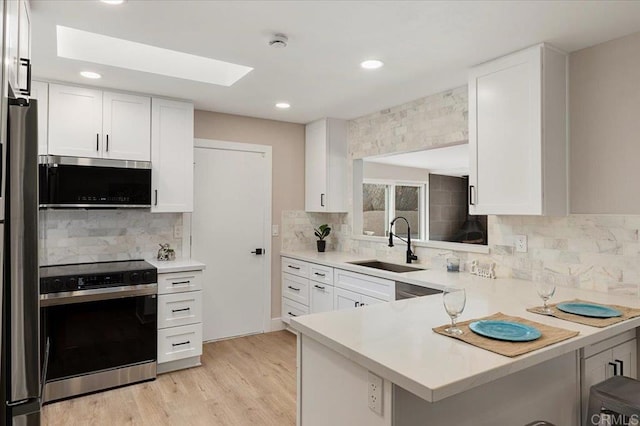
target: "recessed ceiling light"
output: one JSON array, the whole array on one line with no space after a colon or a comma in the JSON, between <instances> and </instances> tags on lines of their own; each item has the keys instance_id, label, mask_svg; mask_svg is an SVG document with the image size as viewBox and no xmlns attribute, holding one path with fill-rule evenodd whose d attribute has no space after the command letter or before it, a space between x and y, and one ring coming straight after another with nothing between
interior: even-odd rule
<instances>
[{"instance_id":1,"label":"recessed ceiling light","mask_svg":"<svg viewBox=\"0 0 640 426\"><path fill-rule=\"evenodd\" d=\"M91 79L97 79L101 78L101 74L95 72L87 71L83 71L79 73L82 75L80 76Z\"/></svg>"},{"instance_id":2,"label":"recessed ceiling light","mask_svg":"<svg viewBox=\"0 0 640 426\"><path fill-rule=\"evenodd\" d=\"M286 109L290 108L290 104L285 102L278 102L280 103L276 103L275 106L280 109Z\"/></svg>"},{"instance_id":3,"label":"recessed ceiling light","mask_svg":"<svg viewBox=\"0 0 640 426\"><path fill-rule=\"evenodd\" d=\"M241 65L154 46L57 25L57 53L58 57L88 62L189 80L230 87L254 68Z\"/></svg>"},{"instance_id":4,"label":"recessed ceiling light","mask_svg":"<svg viewBox=\"0 0 640 426\"><path fill-rule=\"evenodd\" d=\"M377 69L383 66L384 64L382 61L373 59L374 60L366 60L362 62L361 62L360 66L365 69Z\"/></svg>"},{"instance_id":5,"label":"recessed ceiling light","mask_svg":"<svg viewBox=\"0 0 640 426\"><path fill-rule=\"evenodd\" d=\"M102 2L111 5L118 5L124 3L125 0L99 0Z\"/></svg>"}]
</instances>

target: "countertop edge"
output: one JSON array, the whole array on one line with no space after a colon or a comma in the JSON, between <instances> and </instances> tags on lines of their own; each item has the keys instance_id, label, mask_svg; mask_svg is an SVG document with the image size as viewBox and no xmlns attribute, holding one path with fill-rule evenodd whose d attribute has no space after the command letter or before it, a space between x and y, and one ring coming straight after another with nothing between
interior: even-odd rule
<instances>
[{"instance_id":1,"label":"countertop edge","mask_svg":"<svg viewBox=\"0 0 640 426\"><path fill-rule=\"evenodd\" d=\"M156 268L159 274L166 273L182 272L193 271L201 271L206 269L206 265L198 261L191 259L178 259L170 261L159 261L155 259L146 259L146 261Z\"/></svg>"}]
</instances>

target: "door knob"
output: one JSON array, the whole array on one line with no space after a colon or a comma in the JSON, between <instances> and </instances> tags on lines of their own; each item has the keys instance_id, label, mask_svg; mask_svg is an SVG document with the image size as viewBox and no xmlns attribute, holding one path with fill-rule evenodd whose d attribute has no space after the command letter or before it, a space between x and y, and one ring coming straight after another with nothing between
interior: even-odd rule
<instances>
[{"instance_id":1,"label":"door knob","mask_svg":"<svg viewBox=\"0 0 640 426\"><path fill-rule=\"evenodd\" d=\"M264 249L260 248L256 248L255 250L250 253L257 255L262 255L264 253Z\"/></svg>"}]
</instances>

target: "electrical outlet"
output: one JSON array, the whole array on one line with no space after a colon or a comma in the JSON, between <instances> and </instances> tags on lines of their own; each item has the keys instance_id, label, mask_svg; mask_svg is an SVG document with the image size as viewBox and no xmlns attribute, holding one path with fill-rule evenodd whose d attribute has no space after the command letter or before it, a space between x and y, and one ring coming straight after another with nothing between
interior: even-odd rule
<instances>
[{"instance_id":1,"label":"electrical outlet","mask_svg":"<svg viewBox=\"0 0 640 426\"><path fill-rule=\"evenodd\" d=\"M175 224L177 225L174 225L174 238L179 239L177 238L182 238L183 234L183 226L179 224Z\"/></svg>"},{"instance_id":2,"label":"electrical outlet","mask_svg":"<svg viewBox=\"0 0 640 426\"><path fill-rule=\"evenodd\" d=\"M371 410L381 416L382 416L383 398L383 382L382 378L368 371L368 405Z\"/></svg>"},{"instance_id":3,"label":"electrical outlet","mask_svg":"<svg viewBox=\"0 0 640 426\"><path fill-rule=\"evenodd\" d=\"M516 235L515 237L514 235L515 250L516 252L525 253L528 251L528 247L527 236L525 235Z\"/></svg>"}]
</instances>

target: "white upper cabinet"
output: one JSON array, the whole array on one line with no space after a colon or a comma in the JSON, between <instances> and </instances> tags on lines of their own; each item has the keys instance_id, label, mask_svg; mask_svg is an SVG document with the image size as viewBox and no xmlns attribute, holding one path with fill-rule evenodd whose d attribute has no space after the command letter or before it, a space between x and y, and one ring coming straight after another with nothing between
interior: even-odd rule
<instances>
[{"instance_id":1,"label":"white upper cabinet","mask_svg":"<svg viewBox=\"0 0 640 426\"><path fill-rule=\"evenodd\" d=\"M31 41L30 34L31 26L30 5L27 0L10 0L5 3L6 10L5 43L5 49L7 65L7 74L8 80L14 92L14 96L18 97L29 94L31 86L30 80L31 70Z\"/></svg>"},{"instance_id":2,"label":"white upper cabinet","mask_svg":"<svg viewBox=\"0 0 640 426\"><path fill-rule=\"evenodd\" d=\"M147 97L108 92L103 92L103 132L104 136L103 151L103 158L129 160L150 161L151 153L151 99Z\"/></svg>"},{"instance_id":3,"label":"white upper cabinet","mask_svg":"<svg viewBox=\"0 0 640 426\"><path fill-rule=\"evenodd\" d=\"M102 158L102 117L103 91L79 87L66 86L55 84L49 84L49 127L48 148L49 154L65 156L87 157Z\"/></svg>"},{"instance_id":4,"label":"white upper cabinet","mask_svg":"<svg viewBox=\"0 0 640 426\"><path fill-rule=\"evenodd\" d=\"M347 212L346 192L347 148L347 123L343 120L326 118L306 125L305 142L305 210L309 212Z\"/></svg>"},{"instance_id":5,"label":"white upper cabinet","mask_svg":"<svg viewBox=\"0 0 640 426\"><path fill-rule=\"evenodd\" d=\"M54 155L144 161L150 161L151 153L151 99L148 97L102 91L88 88L49 84L49 124L48 153Z\"/></svg>"},{"instance_id":6,"label":"white upper cabinet","mask_svg":"<svg viewBox=\"0 0 640 426\"><path fill-rule=\"evenodd\" d=\"M539 45L480 65L471 70L469 76L469 144L470 148L469 209L471 214L540 215L566 215L568 211L567 146L567 55L547 45Z\"/></svg>"},{"instance_id":7,"label":"white upper cabinet","mask_svg":"<svg viewBox=\"0 0 640 426\"><path fill-rule=\"evenodd\" d=\"M193 104L162 99L152 98L152 134L151 141L152 183L153 189L152 212L193 212L193 152L194 111Z\"/></svg>"},{"instance_id":8,"label":"white upper cabinet","mask_svg":"<svg viewBox=\"0 0 640 426\"><path fill-rule=\"evenodd\" d=\"M38 155L46 155L48 151L48 84L40 81L33 81L31 89L30 99L35 99L37 102L38 130Z\"/></svg>"}]
</instances>

